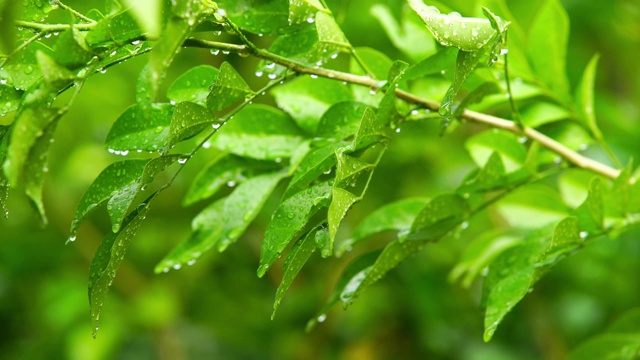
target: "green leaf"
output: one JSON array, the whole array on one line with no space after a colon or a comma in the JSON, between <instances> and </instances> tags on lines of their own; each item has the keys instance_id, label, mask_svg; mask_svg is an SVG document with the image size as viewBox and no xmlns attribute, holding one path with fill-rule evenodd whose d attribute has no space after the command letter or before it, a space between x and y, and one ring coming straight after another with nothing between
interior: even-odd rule
<instances>
[{"instance_id":1,"label":"green leaf","mask_svg":"<svg viewBox=\"0 0 640 360\"><path fill-rule=\"evenodd\" d=\"M453 46L465 52L474 52L493 41L498 32L487 19L462 17L459 13L443 14L434 6L427 6L420 0L409 0L409 4L413 9L423 20L437 41L444 46ZM502 21L499 23L501 32L505 31L508 22ZM498 20L503 20L497 17Z\"/></svg>"},{"instance_id":2,"label":"green leaf","mask_svg":"<svg viewBox=\"0 0 640 360\"><path fill-rule=\"evenodd\" d=\"M442 49L436 53L410 66L405 73L403 79L408 80L421 78L430 75L440 74L444 71L449 73L453 68L457 54L457 50L452 47L448 47Z\"/></svg>"},{"instance_id":3,"label":"green leaf","mask_svg":"<svg viewBox=\"0 0 640 360\"><path fill-rule=\"evenodd\" d=\"M41 51L37 51L36 57L46 83L50 84L54 88L62 88L76 77L71 71L57 63L52 57Z\"/></svg>"},{"instance_id":4,"label":"green leaf","mask_svg":"<svg viewBox=\"0 0 640 360\"><path fill-rule=\"evenodd\" d=\"M289 14L288 18L289 24L309 23L313 23L315 20L315 14L319 11L330 13L328 10L326 10L319 0L289 0Z\"/></svg>"},{"instance_id":5,"label":"green leaf","mask_svg":"<svg viewBox=\"0 0 640 360\"><path fill-rule=\"evenodd\" d=\"M411 256L421 251L431 240L412 241L402 242L397 240L388 244L380 254L373 265L360 273L358 277L354 277L350 283L346 286L340 296L343 306L346 308L367 288L383 278L386 273L395 268Z\"/></svg>"},{"instance_id":6,"label":"green leaf","mask_svg":"<svg viewBox=\"0 0 640 360\"><path fill-rule=\"evenodd\" d=\"M262 277L275 261L279 258L286 247L301 229L302 230L309 220L319 209L327 206L331 197L331 182L327 181L315 185L305 190L299 192L281 202L267 227L261 249L260 264L258 271L258 276Z\"/></svg>"},{"instance_id":7,"label":"green leaf","mask_svg":"<svg viewBox=\"0 0 640 360\"><path fill-rule=\"evenodd\" d=\"M191 266L205 253L218 243L221 239L224 225L221 219L224 213L224 205L227 198L222 198L209 205L198 214L192 221L192 233L190 237L180 243L167 255L158 263L154 269L155 273L166 273L171 269L178 270L185 264Z\"/></svg>"},{"instance_id":8,"label":"green leaf","mask_svg":"<svg viewBox=\"0 0 640 360\"><path fill-rule=\"evenodd\" d=\"M631 161L620 173L613 183L613 185L604 198L605 202L605 215L623 218L627 216L631 208L631 205L634 204L632 197L632 187L630 182L633 165Z\"/></svg>"},{"instance_id":9,"label":"green leaf","mask_svg":"<svg viewBox=\"0 0 640 360\"><path fill-rule=\"evenodd\" d=\"M273 163L266 162L249 159L223 153L217 156L198 173L191 185L184 200L184 205L190 205L198 201L206 199L214 195L224 184L235 186L235 184L242 181L251 176L256 172L273 169Z\"/></svg>"},{"instance_id":10,"label":"green leaf","mask_svg":"<svg viewBox=\"0 0 640 360\"><path fill-rule=\"evenodd\" d=\"M210 110L215 111L223 110L236 102L254 94L254 93L246 83L244 80L230 64L224 61L220 67L220 71L215 81L207 98L207 106Z\"/></svg>"},{"instance_id":11,"label":"green leaf","mask_svg":"<svg viewBox=\"0 0 640 360\"><path fill-rule=\"evenodd\" d=\"M42 199L42 188L44 175L46 171L46 163L48 151L54 131L61 116L60 109L35 106L35 104L19 111L12 126L11 137L8 145L6 159L4 163L4 172L9 183L13 186L24 186L25 191L41 215L42 221L46 223L46 219Z\"/></svg>"},{"instance_id":12,"label":"green leaf","mask_svg":"<svg viewBox=\"0 0 640 360\"><path fill-rule=\"evenodd\" d=\"M567 109L556 104L545 102L535 102L521 111L521 118L524 125L531 127L538 127L542 125L568 119L570 118L571 114Z\"/></svg>"},{"instance_id":13,"label":"green leaf","mask_svg":"<svg viewBox=\"0 0 640 360\"><path fill-rule=\"evenodd\" d=\"M318 12L316 15L315 22L318 35L318 42L315 47L316 56L321 56L321 54L326 53L332 54L339 51L346 52L350 52L351 48L351 45L337 23L332 15L324 12Z\"/></svg>"},{"instance_id":14,"label":"green leaf","mask_svg":"<svg viewBox=\"0 0 640 360\"><path fill-rule=\"evenodd\" d=\"M510 226L522 228L538 228L553 222L557 222L568 215L570 211L566 206L557 192L551 188L547 186L539 184L531 184L522 187L508 195L497 203L497 209L509 224Z\"/></svg>"},{"instance_id":15,"label":"green leaf","mask_svg":"<svg viewBox=\"0 0 640 360\"><path fill-rule=\"evenodd\" d=\"M49 12L57 8L53 3L47 1L35 0L25 0L19 5L21 10L20 14L19 19L27 21L40 22L47 18Z\"/></svg>"},{"instance_id":16,"label":"green leaf","mask_svg":"<svg viewBox=\"0 0 640 360\"><path fill-rule=\"evenodd\" d=\"M348 101L336 103L327 110L322 116L318 125L316 133L316 137L341 140L353 136L359 129L361 120L367 105L358 102Z\"/></svg>"},{"instance_id":17,"label":"green leaf","mask_svg":"<svg viewBox=\"0 0 640 360\"><path fill-rule=\"evenodd\" d=\"M436 52L435 42L430 35L429 31L425 28L420 20L407 11L403 11L400 21L397 21L389 7L381 4L375 4L370 9L370 14L378 20L395 47L414 60L422 59ZM402 10L407 10L404 6Z\"/></svg>"},{"instance_id":18,"label":"green leaf","mask_svg":"<svg viewBox=\"0 0 640 360\"><path fill-rule=\"evenodd\" d=\"M255 218L269 196L278 184L287 174L283 172L276 172L256 176L246 181L236 188L227 198L224 205L222 218L223 226L222 237L218 245L218 250L223 251L243 234L249 225Z\"/></svg>"},{"instance_id":19,"label":"green leaf","mask_svg":"<svg viewBox=\"0 0 640 360\"><path fill-rule=\"evenodd\" d=\"M336 284L332 293L326 303L316 316L307 322L306 331L308 332L314 328L317 323L326 321L326 313L336 304L341 300L341 295L346 292L347 293L352 292L351 288L355 285L357 286L362 280L364 275L371 267L382 251L376 251L364 254L353 260L341 274Z\"/></svg>"},{"instance_id":20,"label":"green leaf","mask_svg":"<svg viewBox=\"0 0 640 360\"><path fill-rule=\"evenodd\" d=\"M314 149L311 149L301 161L294 173L285 194L285 198L301 191L308 187L309 184L324 173L329 172L336 162L335 152L350 145L346 142L340 142L336 143L330 143Z\"/></svg>"},{"instance_id":21,"label":"green leaf","mask_svg":"<svg viewBox=\"0 0 640 360\"><path fill-rule=\"evenodd\" d=\"M126 109L123 113L116 121L111 128L106 139L106 145L111 152L126 154L130 151L165 151L167 147L169 139L169 131L172 121L173 112L175 107L172 104L152 104L150 112L146 113L143 107L139 104L135 104Z\"/></svg>"},{"instance_id":22,"label":"green leaf","mask_svg":"<svg viewBox=\"0 0 640 360\"><path fill-rule=\"evenodd\" d=\"M485 291L486 307L484 340L489 341L506 315L530 290L535 283L553 266L579 246L582 241L579 234L578 221L575 217L567 217L554 226L552 236L547 235L551 227L546 227L536 231L530 231L524 240L518 246L514 246L505 251L491 264L488 277L485 282Z\"/></svg>"},{"instance_id":23,"label":"green leaf","mask_svg":"<svg viewBox=\"0 0 640 360\"><path fill-rule=\"evenodd\" d=\"M53 48L56 62L65 67L71 69L77 69L87 64L91 59L93 55L89 46L86 41L82 32L75 27L72 27L69 31L65 31L60 34Z\"/></svg>"},{"instance_id":24,"label":"green leaf","mask_svg":"<svg viewBox=\"0 0 640 360\"><path fill-rule=\"evenodd\" d=\"M537 74L544 82L555 94L560 100L566 103L569 101L569 86L566 73L566 56L569 33L569 21L566 13L562 6L558 0L545 0L539 10L534 19L529 31L529 50L530 60Z\"/></svg>"},{"instance_id":25,"label":"green leaf","mask_svg":"<svg viewBox=\"0 0 640 360\"><path fill-rule=\"evenodd\" d=\"M306 76L302 76L281 86L276 87L271 90L271 93L274 97L278 107L282 109L291 115L299 126L308 133L312 134L316 132L320 119L318 114L322 114L333 104L340 102L353 100L353 96L348 87L342 85L338 82L329 79L319 78L313 78Z\"/></svg>"},{"instance_id":26,"label":"green leaf","mask_svg":"<svg viewBox=\"0 0 640 360\"><path fill-rule=\"evenodd\" d=\"M297 62L308 65L317 65L317 62L332 56L328 54L317 54L312 51L318 42L318 35L315 26L310 26L301 27L298 31L282 35L275 39L269 48L269 52L273 53ZM256 76L260 77L265 74L271 74L271 78L279 75L288 69L283 66L262 60L258 64L256 71ZM321 55L319 58L317 55Z\"/></svg>"},{"instance_id":27,"label":"green leaf","mask_svg":"<svg viewBox=\"0 0 640 360\"><path fill-rule=\"evenodd\" d=\"M86 34L85 38L88 45L92 48L110 47L111 43L118 44L123 44L130 43L132 40L139 39L145 34L140 28L129 12L125 10L111 15L98 21L98 23Z\"/></svg>"},{"instance_id":28,"label":"green leaf","mask_svg":"<svg viewBox=\"0 0 640 360\"><path fill-rule=\"evenodd\" d=\"M264 159L275 160L290 157L294 151L299 147L304 140L302 133L293 120L285 113L275 108L264 105L251 105L245 107L240 111L217 132L216 136L212 138L212 145L222 150L239 155L257 159Z\"/></svg>"},{"instance_id":29,"label":"green leaf","mask_svg":"<svg viewBox=\"0 0 640 360\"><path fill-rule=\"evenodd\" d=\"M473 282L478 276L495 258L508 249L520 243L523 238L512 232L488 232L475 239L466 247L462 256L459 262L451 271L449 277L451 281L456 281L460 279L463 286L467 288L471 286Z\"/></svg>"},{"instance_id":30,"label":"green leaf","mask_svg":"<svg viewBox=\"0 0 640 360\"><path fill-rule=\"evenodd\" d=\"M13 56L9 58L0 71L0 76L4 79L8 79L8 83L12 85L19 90L25 90L29 88L42 76L42 72L39 67L36 54L40 51L48 54L52 53L50 49L41 43L36 41L28 45Z\"/></svg>"},{"instance_id":31,"label":"green leaf","mask_svg":"<svg viewBox=\"0 0 640 360\"><path fill-rule=\"evenodd\" d=\"M0 115L5 115L10 112L14 111L18 109L23 92L12 87L13 86L4 85L0 84Z\"/></svg>"},{"instance_id":32,"label":"green leaf","mask_svg":"<svg viewBox=\"0 0 640 360\"><path fill-rule=\"evenodd\" d=\"M160 0L123 0L124 4L129 7L128 12L129 10L142 30L143 29L148 36L154 38L159 37L162 29L162 19L161 14L163 2Z\"/></svg>"},{"instance_id":33,"label":"green leaf","mask_svg":"<svg viewBox=\"0 0 640 360\"><path fill-rule=\"evenodd\" d=\"M356 134L352 147L356 150L363 149L377 143L383 143L389 140L391 132L391 128L379 122L374 111L370 108L366 108L364 112L360 124L360 126Z\"/></svg>"},{"instance_id":34,"label":"green leaf","mask_svg":"<svg viewBox=\"0 0 640 360\"><path fill-rule=\"evenodd\" d=\"M190 101L200 105L205 105L210 86L214 84L218 76L219 70L209 65L200 65L190 69L180 76L174 82L169 88L167 92L167 97L172 101L177 102Z\"/></svg>"},{"instance_id":35,"label":"green leaf","mask_svg":"<svg viewBox=\"0 0 640 360\"><path fill-rule=\"evenodd\" d=\"M382 80L387 79L389 71L394 62L383 53L374 49L366 47L359 47L354 49L354 50L358 57L359 61L356 61L352 56L350 63L350 71L355 74L359 75L363 75L367 74L371 76L375 79ZM364 89L361 87L357 87L353 90L359 89L366 93L366 98L370 98L372 97L368 89ZM377 101L376 104L369 104L373 106L377 105ZM362 101L360 98L358 101Z\"/></svg>"},{"instance_id":36,"label":"green leaf","mask_svg":"<svg viewBox=\"0 0 640 360\"><path fill-rule=\"evenodd\" d=\"M598 63L600 57L597 53L591 59L585 70L575 96L576 102L580 117L584 124L590 131L594 138L598 139L602 139L602 134L597 124L594 107L594 95L595 81Z\"/></svg>"},{"instance_id":37,"label":"green leaf","mask_svg":"<svg viewBox=\"0 0 640 360\"><path fill-rule=\"evenodd\" d=\"M324 257L330 256L333 252L333 245L337 232L339 226L349 209L357 202L361 200L361 198L346 190L335 186L332 190L332 199L328 210L329 236L328 241L329 243L327 247L326 254L323 252Z\"/></svg>"},{"instance_id":38,"label":"green leaf","mask_svg":"<svg viewBox=\"0 0 640 360\"><path fill-rule=\"evenodd\" d=\"M193 137L212 125L220 125L216 118L203 106L190 102L180 102L175 108L169 130L168 145L170 147L179 142Z\"/></svg>"},{"instance_id":39,"label":"green leaf","mask_svg":"<svg viewBox=\"0 0 640 360\"><path fill-rule=\"evenodd\" d=\"M568 358L570 360L598 360L602 359L615 360L632 360L640 357L640 333L630 334L620 334L614 333L600 335L590 339L577 347Z\"/></svg>"},{"instance_id":40,"label":"green leaf","mask_svg":"<svg viewBox=\"0 0 640 360\"><path fill-rule=\"evenodd\" d=\"M112 229L114 233L119 231L122 222L126 214L139 192L144 190L145 186L151 183L155 176L181 157L177 155L170 155L148 160L125 160L111 164L101 172L84 194L77 207L71 226L69 241L75 241L77 229L87 215L103 202L107 201L107 208L112 224Z\"/></svg>"},{"instance_id":41,"label":"green leaf","mask_svg":"<svg viewBox=\"0 0 640 360\"><path fill-rule=\"evenodd\" d=\"M99 324L100 314L104 301L114 279L118 268L123 260L130 243L141 223L144 219L148 210L150 201L154 198L157 193L155 193L150 197L124 220L122 230L116 233L109 233L102 241L91 264L88 289L91 312L92 323L94 327L93 337L97 334Z\"/></svg>"},{"instance_id":42,"label":"green leaf","mask_svg":"<svg viewBox=\"0 0 640 360\"><path fill-rule=\"evenodd\" d=\"M416 217L409 232L399 236L399 242L426 241L437 241L463 222L468 215L468 205L465 199L455 194L446 194L438 196L430 201L421 211Z\"/></svg>"},{"instance_id":43,"label":"green leaf","mask_svg":"<svg viewBox=\"0 0 640 360\"><path fill-rule=\"evenodd\" d=\"M275 301L274 300L272 319L275 317L275 313L285 294L304 265L316 249L316 244L315 237L320 227L320 225L308 232L297 241L287 255L283 266L284 270L281 282L276 292Z\"/></svg>"},{"instance_id":44,"label":"green leaf","mask_svg":"<svg viewBox=\"0 0 640 360\"><path fill-rule=\"evenodd\" d=\"M500 156L497 152L493 152L484 166L476 173L474 177L465 181L457 190L458 193L466 193L491 190L502 187L508 182L505 176L506 172Z\"/></svg>"},{"instance_id":45,"label":"green leaf","mask_svg":"<svg viewBox=\"0 0 640 360\"><path fill-rule=\"evenodd\" d=\"M250 5L244 1L238 0L224 0L218 2L220 8L224 9L230 19L241 28L247 31L257 34L283 34L291 31L295 31L295 27L289 27L289 0L274 0L255 2Z\"/></svg>"},{"instance_id":46,"label":"green leaf","mask_svg":"<svg viewBox=\"0 0 640 360\"><path fill-rule=\"evenodd\" d=\"M397 124L403 117L403 111L399 111L397 101L396 91L387 91L380 102L376 116L377 127L388 127L395 128ZM407 63L400 61L395 61L391 67L387 76L388 89L394 89L398 87L401 79L408 67Z\"/></svg>"},{"instance_id":47,"label":"green leaf","mask_svg":"<svg viewBox=\"0 0 640 360\"><path fill-rule=\"evenodd\" d=\"M428 199L420 198L409 198L386 205L377 209L366 217L355 229L350 238L339 244L336 249L336 254L339 256L348 251L354 246L370 236L387 231L394 231L399 234L408 232L416 217L425 207L429 203Z\"/></svg>"},{"instance_id":48,"label":"green leaf","mask_svg":"<svg viewBox=\"0 0 640 360\"><path fill-rule=\"evenodd\" d=\"M594 177L589 184L589 193L587 198L579 207L574 210L573 215L578 218L580 224L579 228L586 232L580 234L582 238L585 237L592 232L597 233L603 230L604 226L603 222L604 214L603 215L604 209L602 193L602 186L600 178Z\"/></svg>"},{"instance_id":49,"label":"green leaf","mask_svg":"<svg viewBox=\"0 0 640 360\"><path fill-rule=\"evenodd\" d=\"M507 172L511 172L520 168L524 163L527 156L527 151L524 145L520 143L517 137L513 134L509 132L498 130L490 130L479 133L466 141L465 147L477 165L481 167L485 165L494 152L498 152Z\"/></svg>"}]
</instances>

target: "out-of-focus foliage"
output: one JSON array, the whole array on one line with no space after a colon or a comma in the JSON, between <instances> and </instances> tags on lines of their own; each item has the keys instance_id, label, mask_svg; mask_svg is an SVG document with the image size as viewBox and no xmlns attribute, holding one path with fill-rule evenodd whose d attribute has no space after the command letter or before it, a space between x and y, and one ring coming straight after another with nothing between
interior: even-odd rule
<instances>
[{"instance_id":1,"label":"out-of-focus foliage","mask_svg":"<svg viewBox=\"0 0 640 360\"><path fill-rule=\"evenodd\" d=\"M26 192L10 190L6 206L10 216L0 221L0 350L0 359L82 359L317 358L552 359L598 357L633 358L638 351L639 261L638 228L620 226L605 238L589 239L612 225L635 222L638 203L626 181L611 182L582 170L567 169L505 195L497 205L484 210L481 199L518 184L538 168L554 169L555 155L508 133L466 123L441 136L438 118L419 110L414 121L396 122L410 110L392 96L324 79L295 78L263 95L254 91L286 72L281 65L218 51L178 48L206 13L194 1L162 26L171 30L157 42L140 41L156 32L162 14L123 11L116 0L95 11L91 2L69 1L64 4L101 22L84 38L79 29L45 35L0 69L0 79L12 79L0 88L0 152L0 159L10 156L4 171L11 183L22 182ZM562 1L568 19L558 1L448 1L433 3L443 11L483 18L482 5L509 22L508 48L513 91L525 126L535 127L583 154L607 163L607 150L625 164L640 151L640 76L635 59L640 55L640 6L633 1ZM359 62L388 87L397 84L423 97L441 101L455 76L455 50L442 50L436 58L424 59L441 48L404 1L326 0L331 16L320 1L305 0L266 14L267 5L246 10L235 1L220 2L253 43L298 62L361 73ZM0 53L7 54L34 33L13 24L13 19L64 24L78 20L51 1L0 1ZM496 68L482 68L470 76L461 93L467 94L489 82L502 83L501 61ZM503 94L487 95L474 108L510 118L512 112ZM56 96L93 55L100 53L75 100L69 90ZM217 22L201 23L202 38L239 44L238 39ZM16 136L6 153L9 123L28 117L34 126ZM183 168L171 186L146 206L151 187L168 183L177 167ZM204 129L215 133L194 156L188 155ZM47 214L48 226L40 227L26 197ZM101 309L100 335L92 340L91 316ZM231 118L224 112L249 99L253 102ZM91 269L92 307L90 312L85 288ZM27 93L30 104L16 114L17 104ZM102 295L120 266L104 305ZM116 247L107 260L99 246ZM352 47L358 49L359 59L348 59ZM377 126L388 118L398 128ZM350 306L322 308L326 301ZM310 318L316 326L309 334L304 331ZM106 202L108 214L93 207ZM39 158L49 150L48 166ZM278 312L271 322L275 295ZM147 151L172 152L160 157ZM139 225L134 238L126 233ZM598 145L604 138L611 150ZM458 117L454 106L446 114Z\"/></svg>"}]
</instances>

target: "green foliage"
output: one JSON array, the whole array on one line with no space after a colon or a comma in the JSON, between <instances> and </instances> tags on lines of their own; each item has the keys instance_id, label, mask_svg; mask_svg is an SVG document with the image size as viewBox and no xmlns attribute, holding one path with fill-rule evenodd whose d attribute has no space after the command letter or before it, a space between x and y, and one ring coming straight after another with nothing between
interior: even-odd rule
<instances>
[{"instance_id":1,"label":"green foliage","mask_svg":"<svg viewBox=\"0 0 640 360\"><path fill-rule=\"evenodd\" d=\"M243 238L259 240L258 278L266 275L284 254L282 278L276 292L272 317L299 275L315 261L310 258L317 249L322 258L345 257L348 261L325 305L307 324L307 330L326 320L331 307L340 302L346 309L366 290L426 248L441 249L449 241L459 245L448 279L470 289L481 285L485 342L491 340L500 324L556 265L605 239L620 236L637 225L640 202L633 164L617 170L574 151L594 142L601 148L586 154L618 164L596 119L596 75L600 54L592 57L573 92L566 72L569 18L558 0L543 0L527 20L514 17L504 1L480 1L483 17L464 17L455 11L447 14L418 0L399 6L375 4L370 10L406 61L389 59L399 53L352 46L344 19L320 0L232 1L187 0L170 2L111 1L106 9L94 9L85 15L61 3L28 1L16 9L0 2L0 13L18 25L0 36L0 113L9 114L0 125L0 204L5 210L8 186L25 192L45 222L44 186L48 155L57 127L71 109L86 80L134 57L147 61L130 88L134 102L113 120L104 141L108 152L129 158L104 165L79 201L71 225L69 241L73 241L93 210L105 202L110 225L92 261L89 282L90 313L96 331L105 299L132 239L161 194L174 185L188 184L182 205L196 207L190 233L155 265L156 274L194 264L212 249L222 252ZM638 353L637 328L628 329L625 322L575 348L573 358L634 358ZM493 129L467 131L465 142L452 149L423 134L400 155L393 150L402 129L425 129L436 115L442 116L442 132L476 121ZM432 170L429 163L420 172L447 170L438 186L405 187L403 170L381 175L375 169L419 158L427 150L437 152ZM212 66L197 62L179 75L173 66L190 47L210 49L203 56L236 53L241 57L224 56ZM389 193L404 194L402 199L386 199L370 212L359 207L370 187L380 191L377 175L385 179ZM457 148L467 150L465 161L454 161ZM66 18L59 23L48 22L49 12Z\"/></svg>"}]
</instances>

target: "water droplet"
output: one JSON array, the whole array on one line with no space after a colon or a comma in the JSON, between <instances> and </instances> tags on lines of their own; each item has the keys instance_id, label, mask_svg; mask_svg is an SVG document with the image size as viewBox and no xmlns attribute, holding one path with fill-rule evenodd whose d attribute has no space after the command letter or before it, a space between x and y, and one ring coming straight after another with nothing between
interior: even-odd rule
<instances>
[{"instance_id":1,"label":"water droplet","mask_svg":"<svg viewBox=\"0 0 640 360\"><path fill-rule=\"evenodd\" d=\"M7 84L7 80L5 79L0 79L0 84L4 85Z\"/></svg>"},{"instance_id":2,"label":"water droplet","mask_svg":"<svg viewBox=\"0 0 640 360\"><path fill-rule=\"evenodd\" d=\"M309 23L314 23L315 21L316 20L312 17L308 17L306 21Z\"/></svg>"},{"instance_id":3,"label":"water droplet","mask_svg":"<svg viewBox=\"0 0 640 360\"><path fill-rule=\"evenodd\" d=\"M196 259L192 259L188 261L187 264L188 266L192 266L196 263Z\"/></svg>"},{"instance_id":4,"label":"water droplet","mask_svg":"<svg viewBox=\"0 0 640 360\"><path fill-rule=\"evenodd\" d=\"M314 79L318 78L318 75L314 74L311 74L310 77Z\"/></svg>"},{"instance_id":5,"label":"water droplet","mask_svg":"<svg viewBox=\"0 0 640 360\"><path fill-rule=\"evenodd\" d=\"M179 164L184 164L188 161L188 157L181 157L183 158L179 158L178 161Z\"/></svg>"},{"instance_id":6,"label":"water droplet","mask_svg":"<svg viewBox=\"0 0 640 360\"><path fill-rule=\"evenodd\" d=\"M323 314L317 317L317 320L319 323L323 323L327 318L326 314Z\"/></svg>"},{"instance_id":7,"label":"water droplet","mask_svg":"<svg viewBox=\"0 0 640 360\"><path fill-rule=\"evenodd\" d=\"M502 55L506 55L508 54L508 50L507 48L503 48L502 50L501 48L500 54Z\"/></svg>"},{"instance_id":8,"label":"water droplet","mask_svg":"<svg viewBox=\"0 0 640 360\"><path fill-rule=\"evenodd\" d=\"M256 77L262 77L263 75L263 71L256 71L255 73Z\"/></svg>"},{"instance_id":9,"label":"water droplet","mask_svg":"<svg viewBox=\"0 0 640 360\"><path fill-rule=\"evenodd\" d=\"M220 50L218 49L213 49L209 52L213 55L218 55L220 52Z\"/></svg>"},{"instance_id":10,"label":"water droplet","mask_svg":"<svg viewBox=\"0 0 640 360\"><path fill-rule=\"evenodd\" d=\"M273 69L274 68L276 64L274 63L270 63L272 62L268 63L264 66L269 69Z\"/></svg>"},{"instance_id":11,"label":"water droplet","mask_svg":"<svg viewBox=\"0 0 640 360\"><path fill-rule=\"evenodd\" d=\"M231 180L227 182L227 186L230 187L234 187L236 184L236 182L232 180Z\"/></svg>"},{"instance_id":12,"label":"water droplet","mask_svg":"<svg viewBox=\"0 0 640 360\"><path fill-rule=\"evenodd\" d=\"M69 242L74 242L76 239L76 235L74 234L72 234L68 239Z\"/></svg>"},{"instance_id":13,"label":"water droplet","mask_svg":"<svg viewBox=\"0 0 640 360\"><path fill-rule=\"evenodd\" d=\"M167 267L163 268L163 273L168 273L170 269Z\"/></svg>"},{"instance_id":14,"label":"water droplet","mask_svg":"<svg viewBox=\"0 0 640 360\"><path fill-rule=\"evenodd\" d=\"M528 138L526 136L522 136L518 138L518 142L522 144L525 144L527 142Z\"/></svg>"},{"instance_id":15,"label":"water droplet","mask_svg":"<svg viewBox=\"0 0 640 360\"><path fill-rule=\"evenodd\" d=\"M460 228L463 230L467 229L469 227L469 223L465 221L466 222L461 223Z\"/></svg>"},{"instance_id":16,"label":"water droplet","mask_svg":"<svg viewBox=\"0 0 640 360\"><path fill-rule=\"evenodd\" d=\"M589 235L590 234L586 231L581 231L579 234L580 238L583 239L587 238Z\"/></svg>"},{"instance_id":17,"label":"water droplet","mask_svg":"<svg viewBox=\"0 0 640 360\"><path fill-rule=\"evenodd\" d=\"M397 133L400 133L401 131L401 130L399 127L395 129L396 134Z\"/></svg>"},{"instance_id":18,"label":"water droplet","mask_svg":"<svg viewBox=\"0 0 640 360\"><path fill-rule=\"evenodd\" d=\"M205 149L209 149L211 147L211 143L208 141L207 141L203 143L202 147Z\"/></svg>"},{"instance_id":19,"label":"water droplet","mask_svg":"<svg viewBox=\"0 0 640 360\"><path fill-rule=\"evenodd\" d=\"M178 270L181 269L182 265L179 263L175 264L174 263L173 268L174 270Z\"/></svg>"},{"instance_id":20,"label":"water droplet","mask_svg":"<svg viewBox=\"0 0 640 360\"><path fill-rule=\"evenodd\" d=\"M272 80L276 79L277 77L277 75L275 74L268 74L268 78Z\"/></svg>"},{"instance_id":21,"label":"water droplet","mask_svg":"<svg viewBox=\"0 0 640 360\"><path fill-rule=\"evenodd\" d=\"M220 16L221 17L226 17L227 15L226 11L224 9L220 8L216 11L216 14Z\"/></svg>"}]
</instances>

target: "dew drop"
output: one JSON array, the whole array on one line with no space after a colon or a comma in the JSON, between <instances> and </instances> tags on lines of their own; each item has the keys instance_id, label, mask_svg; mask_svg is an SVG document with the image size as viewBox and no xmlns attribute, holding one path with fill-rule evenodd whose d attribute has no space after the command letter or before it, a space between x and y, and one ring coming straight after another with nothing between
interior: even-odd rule
<instances>
[{"instance_id":1,"label":"dew drop","mask_svg":"<svg viewBox=\"0 0 640 360\"><path fill-rule=\"evenodd\" d=\"M188 261L187 264L188 266L192 266L196 263L196 259L192 259Z\"/></svg>"},{"instance_id":2,"label":"dew drop","mask_svg":"<svg viewBox=\"0 0 640 360\"><path fill-rule=\"evenodd\" d=\"M163 268L163 273L168 273L170 269L167 267Z\"/></svg>"},{"instance_id":3,"label":"dew drop","mask_svg":"<svg viewBox=\"0 0 640 360\"><path fill-rule=\"evenodd\" d=\"M256 77L262 77L263 75L263 71L256 71L255 73Z\"/></svg>"},{"instance_id":4,"label":"dew drop","mask_svg":"<svg viewBox=\"0 0 640 360\"><path fill-rule=\"evenodd\" d=\"M319 323L323 323L327 318L326 314L323 314L317 317L317 320Z\"/></svg>"},{"instance_id":5,"label":"dew drop","mask_svg":"<svg viewBox=\"0 0 640 360\"><path fill-rule=\"evenodd\" d=\"M72 235L68 238L69 243L70 242L74 242L76 239L76 235L74 234Z\"/></svg>"},{"instance_id":6,"label":"dew drop","mask_svg":"<svg viewBox=\"0 0 640 360\"><path fill-rule=\"evenodd\" d=\"M211 147L211 143L208 141L207 141L203 143L202 147L205 149L209 149Z\"/></svg>"},{"instance_id":7,"label":"dew drop","mask_svg":"<svg viewBox=\"0 0 640 360\"><path fill-rule=\"evenodd\" d=\"M318 75L314 74L311 74L310 77L314 79L318 78Z\"/></svg>"},{"instance_id":8,"label":"dew drop","mask_svg":"<svg viewBox=\"0 0 640 360\"><path fill-rule=\"evenodd\" d=\"M585 231L581 231L579 234L580 238L583 239L587 238L589 235L589 233Z\"/></svg>"},{"instance_id":9,"label":"dew drop","mask_svg":"<svg viewBox=\"0 0 640 360\"><path fill-rule=\"evenodd\" d=\"M177 270L181 269L182 265L180 263L176 263L178 264L173 265L173 269L176 270Z\"/></svg>"},{"instance_id":10,"label":"dew drop","mask_svg":"<svg viewBox=\"0 0 640 360\"><path fill-rule=\"evenodd\" d=\"M275 74L268 74L268 78L272 80L276 79L277 77L277 75Z\"/></svg>"},{"instance_id":11,"label":"dew drop","mask_svg":"<svg viewBox=\"0 0 640 360\"><path fill-rule=\"evenodd\" d=\"M230 187L234 187L236 184L236 182L232 180L231 180L227 182L227 186Z\"/></svg>"},{"instance_id":12,"label":"dew drop","mask_svg":"<svg viewBox=\"0 0 640 360\"><path fill-rule=\"evenodd\" d=\"M411 111L411 115L415 116L419 114L419 111L416 109L415 109Z\"/></svg>"}]
</instances>

